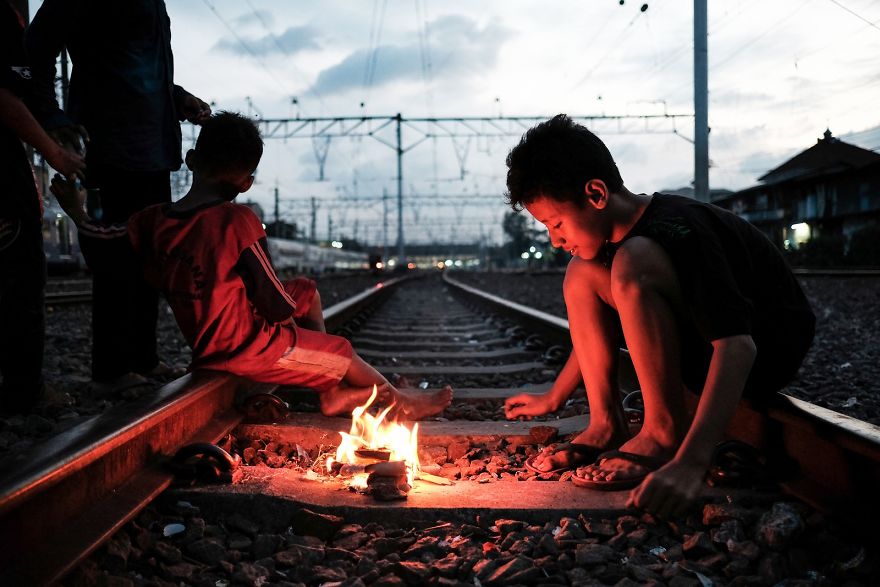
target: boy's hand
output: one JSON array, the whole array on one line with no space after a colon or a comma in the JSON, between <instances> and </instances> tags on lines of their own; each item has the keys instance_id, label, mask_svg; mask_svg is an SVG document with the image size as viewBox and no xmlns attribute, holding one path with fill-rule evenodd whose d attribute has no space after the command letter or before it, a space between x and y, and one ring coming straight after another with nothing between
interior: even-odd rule
<instances>
[{"instance_id":1,"label":"boy's hand","mask_svg":"<svg viewBox=\"0 0 880 587\"><path fill-rule=\"evenodd\" d=\"M524 393L508 398L505 402L505 414L508 419L523 419L528 420L535 416L543 415L553 411L558 407L551 404L551 401L546 394L535 394Z\"/></svg>"},{"instance_id":2,"label":"boy's hand","mask_svg":"<svg viewBox=\"0 0 880 587\"><path fill-rule=\"evenodd\" d=\"M188 95L183 99L182 110L184 117L190 122L199 125L208 120L211 115L211 109L209 105L200 99L192 95Z\"/></svg>"},{"instance_id":3,"label":"boy's hand","mask_svg":"<svg viewBox=\"0 0 880 587\"><path fill-rule=\"evenodd\" d=\"M51 180L50 190L56 198L59 204L64 211L73 221L78 227L89 219L85 209L86 191L77 185L76 181L64 179L61 175L57 174Z\"/></svg>"},{"instance_id":4,"label":"boy's hand","mask_svg":"<svg viewBox=\"0 0 880 587\"><path fill-rule=\"evenodd\" d=\"M706 468L701 466L684 463L674 460L647 476L642 483L631 491L627 506L646 510L664 519L668 519L686 514L702 492L703 484Z\"/></svg>"}]
</instances>

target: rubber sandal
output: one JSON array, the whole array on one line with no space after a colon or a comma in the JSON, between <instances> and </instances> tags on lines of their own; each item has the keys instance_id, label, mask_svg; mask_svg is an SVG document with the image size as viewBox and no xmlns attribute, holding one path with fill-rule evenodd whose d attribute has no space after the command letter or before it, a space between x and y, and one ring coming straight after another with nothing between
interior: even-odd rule
<instances>
[{"instance_id":1,"label":"rubber sandal","mask_svg":"<svg viewBox=\"0 0 880 587\"><path fill-rule=\"evenodd\" d=\"M631 489L639 485L647 475L658 469L670 460L666 458L648 456L617 450L612 450L603 453L598 456L593 464L599 465L602 461L612 459L622 459L640 466L644 469L644 473L624 479L616 480L594 480L581 477L575 473L571 478L572 483L579 487L607 491L614 491Z\"/></svg>"},{"instance_id":2,"label":"rubber sandal","mask_svg":"<svg viewBox=\"0 0 880 587\"><path fill-rule=\"evenodd\" d=\"M540 475L545 475L573 470L582 466L594 463L597 457L603 453L603 449L579 443L564 443L551 447L547 447L538 454L529 458L524 462L524 466L529 470ZM547 470L542 470L535 467L533 463L536 458L548 452L551 451L548 456L563 452L570 454L571 460L569 465Z\"/></svg>"}]
</instances>

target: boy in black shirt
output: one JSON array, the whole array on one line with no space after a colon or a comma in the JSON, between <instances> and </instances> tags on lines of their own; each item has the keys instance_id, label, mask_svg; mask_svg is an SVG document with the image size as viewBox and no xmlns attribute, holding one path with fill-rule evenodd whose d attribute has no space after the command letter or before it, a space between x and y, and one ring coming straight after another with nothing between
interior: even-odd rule
<instances>
[{"instance_id":1,"label":"boy in black shirt","mask_svg":"<svg viewBox=\"0 0 880 587\"><path fill-rule=\"evenodd\" d=\"M505 402L508 418L528 417L556 410L583 379L590 406L590 425L571 444L547 449L530 464L539 471L578 467L572 480L578 485L600 489L634 489L629 503L664 516L682 513L699 492L713 450L743 394L769 394L785 385L795 374L813 338L815 319L806 299L778 249L749 223L718 207L675 196L635 194L625 188L616 165L606 146L592 133L562 114L529 130L507 157L509 201L514 209L526 209L548 228L552 244L570 251L573 257L567 269L563 288L574 350L550 391L542 395L518 395ZM645 425L630 439L616 384L617 362L622 333L641 385L645 407ZM685 408L684 387L701 396L692 422Z\"/></svg>"}]
</instances>

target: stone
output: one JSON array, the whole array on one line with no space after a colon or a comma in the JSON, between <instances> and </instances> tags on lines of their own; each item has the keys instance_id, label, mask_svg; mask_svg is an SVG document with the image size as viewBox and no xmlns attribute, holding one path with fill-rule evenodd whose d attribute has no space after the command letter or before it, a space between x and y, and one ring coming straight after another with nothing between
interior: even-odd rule
<instances>
[{"instance_id":1,"label":"stone","mask_svg":"<svg viewBox=\"0 0 880 587\"><path fill-rule=\"evenodd\" d=\"M682 546L685 556L690 559L694 559L702 557L706 555L713 554L717 552L713 545L709 536L704 532L697 532L687 537Z\"/></svg>"},{"instance_id":2,"label":"stone","mask_svg":"<svg viewBox=\"0 0 880 587\"><path fill-rule=\"evenodd\" d=\"M470 443L467 441L457 441L450 444L446 447L447 453L447 460L451 462L455 462L463 457L470 449Z\"/></svg>"},{"instance_id":3,"label":"stone","mask_svg":"<svg viewBox=\"0 0 880 587\"><path fill-rule=\"evenodd\" d=\"M238 513L234 513L226 519L226 526L228 529L235 530L252 537L256 535L259 530L259 526L249 519Z\"/></svg>"},{"instance_id":4,"label":"stone","mask_svg":"<svg viewBox=\"0 0 880 587\"><path fill-rule=\"evenodd\" d=\"M472 571L474 574L481 582L486 580L497 568L503 564L503 562L497 559L491 559L485 558L480 560L473 566Z\"/></svg>"},{"instance_id":5,"label":"stone","mask_svg":"<svg viewBox=\"0 0 880 587\"><path fill-rule=\"evenodd\" d=\"M424 563L417 561L402 561L395 564L394 571L407 585L421 585L431 572L430 568Z\"/></svg>"},{"instance_id":6,"label":"stone","mask_svg":"<svg viewBox=\"0 0 880 587\"><path fill-rule=\"evenodd\" d=\"M710 533L712 542L718 545L725 545L729 540L737 541L741 541L745 539L745 531L741 522L735 519L731 519L723 522L719 527L712 529Z\"/></svg>"},{"instance_id":7,"label":"stone","mask_svg":"<svg viewBox=\"0 0 880 587\"><path fill-rule=\"evenodd\" d=\"M166 563L173 564L182 561L182 554L179 548L173 546L161 541L159 541L152 547L161 560Z\"/></svg>"},{"instance_id":8,"label":"stone","mask_svg":"<svg viewBox=\"0 0 880 587\"><path fill-rule=\"evenodd\" d=\"M236 565L232 578L235 583L245 585L256 587L260 587L265 581L269 577L270 573L267 569L259 565L243 561Z\"/></svg>"},{"instance_id":9,"label":"stone","mask_svg":"<svg viewBox=\"0 0 880 587\"><path fill-rule=\"evenodd\" d=\"M194 564L184 562L180 562L172 565L160 565L160 567L165 574L174 579L181 580L191 580L193 576L200 571L200 567Z\"/></svg>"},{"instance_id":10,"label":"stone","mask_svg":"<svg viewBox=\"0 0 880 587\"><path fill-rule=\"evenodd\" d=\"M207 565L212 566L216 566L220 561L225 559L227 555L226 548L214 539L205 538L194 542L186 546L187 554L194 559Z\"/></svg>"},{"instance_id":11,"label":"stone","mask_svg":"<svg viewBox=\"0 0 880 587\"><path fill-rule=\"evenodd\" d=\"M577 565L595 565L607 562L613 560L616 555L615 551L606 545L596 544L578 544L575 554L575 561Z\"/></svg>"},{"instance_id":12,"label":"stone","mask_svg":"<svg viewBox=\"0 0 880 587\"><path fill-rule=\"evenodd\" d=\"M605 520L600 521L588 519L584 519L582 524L587 535L591 535L605 537L609 537L614 536L617 532L617 527L610 522Z\"/></svg>"},{"instance_id":13,"label":"stone","mask_svg":"<svg viewBox=\"0 0 880 587\"><path fill-rule=\"evenodd\" d=\"M276 552L283 542L283 538L281 536L273 534L259 534L254 540L251 549L254 559L259 559L271 556Z\"/></svg>"},{"instance_id":14,"label":"stone","mask_svg":"<svg viewBox=\"0 0 880 587\"><path fill-rule=\"evenodd\" d=\"M403 586L407 584L398 576L392 573L382 576L372 584L373 586L384 587L394 587Z\"/></svg>"},{"instance_id":15,"label":"stone","mask_svg":"<svg viewBox=\"0 0 880 587\"><path fill-rule=\"evenodd\" d=\"M518 555L517 557L502 565L496 568L491 574L486 577L485 582L490 585L500 585L510 583L517 583L510 578L522 571L533 568L533 562L529 559Z\"/></svg>"},{"instance_id":16,"label":"stone","mask_svg":"<svg viewBox=\"0 0 880 587\"><path fill-rule=\"evenodd\" d=\"M550 426L534 426L529 429L530 441L535 444L544 445L548 444L554 441L558 434L558 429Z\"/></svg>"},{"instance_id":17,"label":"stone","mask_svg":"<svg viewBox=\"0 0 880 587\"><path fill-rule=\"evenodd\" d=\"M442 559L437 560L432 563L432 569L440 575L446 577L455 577L462 565L462 559L454 554L450 554Z\"/></svg>"},{"instance_id":18,"label":"stone","mask_svg":"<svg viewBox=\"0 0 880 587\"><path fill-rule=\"evenodd\" d=\"M634 516L628 515L622 515L617 520L617 524L616 528L618 533L628 533L638 528L639 524L639 519Z\"/></svg>"},{"instance_id":19,"label":"stone","mask_svg":"<svg viewBox=\"0 0 880 587\"><path fill-rule=\"evenodd\" d=\"M339 561L346 561L356 565L359 560L359 556L355 553L351 551L339 548L329 547L324 550L325 557L324 562Z\"/></svg>"},{"instance_id":20,"label":"stone","mask_svg":"<svg viewBox=\"0 0 880 587\"><path fill-rule=\"evenodd\" d=\"M626 535L627 541L629 545L633 546L637 546L642 544L646 542L650 535L648 528L640 527L634 530L633 530Z\"/></svg>"},{"instance_id":21,"label":"stone","mask_svg":"<svg viewBox=\"0 0 880 587\"><path fill-rule=\"evenodd\" d=\"M419 559L426 562L432 560L443 557L446 553L446 549L439 545L440 539L435 536L426 536L419 539L402 553L403 559Z\"/></svg>"},{"instance_id":22,"label":"stone","mask_svg":"<svg viewBox=\"0 0 880 587\"><path fill-rule=\"evenodd\" d=\"M784 550L798 534L803 530L805 525L802 517L791 504L783 502L774 503L770 511L763 513L756 526L754 536L758 543L774 550Z\"/></svg>"},{"instance_id":23,"label":"stone","mask_svg":"<svg viewBox=\"0 0 880 587\"><path fill-rule=\"evenodd\" d=\"M756 515L749 510L740 506L733 504L722 503L720 504L706 504L703 509L702 518L702 523L707 526L716 526L725 521L732 520L738 520L746 525L754 521Z\"/></svg>"},{"instance_id":24,"label":"stone","mask_svg":"<svg viewBox=\"0 0 880 587\"><path fill-rule=\"evenodd\" d=\"M105 545L104 566L112 572L121 571L125 569L129 558L132 552L132 546L129 535L121 531Z\"/></svg>"},{"instance_id":25,"label":"stone","mask_svg":"<svg viewBox=\"0 0 880 587\"><path fill-rule=\"evenodd\" d=\"M447 462L448 456L447 447L441 446L427 446L419 449L419 456L421 464L428 464L433 463L441 466Z\"/></svg>"},{"instance_id":26,"label":"stone","mask_svg":"<svg viewBox=\"0 0 880 587\"><path fill-rule=\"evenodd\" d=\"M774 584L780 581L787 575L785 558L779 553L775 552L769 552L762 557L757 566L757 573L766 581L770 584Z\"/></svg>"},{"instance_id":27,"label":"stone","mask_svg":"<svg viewBox=\"0 0 880 587\"><path fill-rule=\"evenodd\" d=\"M513 532L521 530L527 526L526 522L516 520L504 519L497 519L494 524L500 534L504 536L511 532Z\"/></svg>"},{"instance_id":28,"label":"stone","mask_svg":"<svg viewBox=\"0 0 880 587\"><path fill-rule=\"evenodd\" d=\"M334 515L317 513L307 509L303 508L292 514L290 521L290 527L293 532L304 535L316 537L326 542L345 524L343 518Z\"/></svg>"},{"instance_id":29,"label":"stone","mask_svg":"<svg viewBox=\"0 0 880 587\"><path fill-rule=\"evenodd\" d=\"M742 557L750 561L756 560L761 554L761 548L754 542L749 540L741 541L728 540L726 544L728 552Z\"/></svg>"},{"instance_id":30,"label":"stone","mask_svg":"<svg viewBox=\"0 0 880 587\"><path fill-rule=\"evenodd\" d=\"M311 568L313 582L323 584L347 580L347 575L342 569L331 566L319 566L321 565Z\"/></svg>"},{"instance_id":31,"label":"stone","mask_svg":"<svg viewBox=\"0 0 880 587\"><path fill-rule=\"evenodd\" d=\"M252 540L247 536L240 534L231 534L227 540L227 548L235 550L247 550L251 548L252 544Z\"/></svg>"},{"instance_id":32,"label":"stone","mask_svg":"<svg viewBox=\"0 0 880 587\"><path fill-rule=\"evenodd\" d=\"M538 543L538 548L545 553L549 555L555 555L559 553L559 549L555 541L550 533L544 533Z\"/></svg>"},{"instance_id":33,"label":"stone","mask_svg":"<svg viewBox=\"0 0 880 587\"><path fill-rule=\"evenodd\" d=\"M279 565L287 567L294 567L301 564L306 565L311 565L324 559L324 550L306 546L294 545L276 553L273 558Z\"/></svg>"}]
</instances>

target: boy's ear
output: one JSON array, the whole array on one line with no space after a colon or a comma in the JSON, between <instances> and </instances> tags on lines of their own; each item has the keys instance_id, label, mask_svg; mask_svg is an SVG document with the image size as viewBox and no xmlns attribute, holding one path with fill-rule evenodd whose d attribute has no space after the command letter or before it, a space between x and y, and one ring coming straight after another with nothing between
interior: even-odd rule
<instances>
[{"instance_id":1,"label":"boy's ear","mask_svg":"<svg viewBox=\"0 0 880 587\"><path fill-rule=\"evenodd\" d=\"M255 176L249 175L246 180L245 180L240 184L239 189L240 193L247 192L252 186L255 180Z\"/></svg>"},{"instance_id":2,"label":"boy's ear","mask_svg":"<svg viewBox=\"0 0 880 587\"><path fill-rule=\"evenodd\" d=\"M585 185L585 195L589 203L597 209L604 209L608 202L609 191L607 186L602 179L590 179Z\"/></svg>"}]
</instances>

